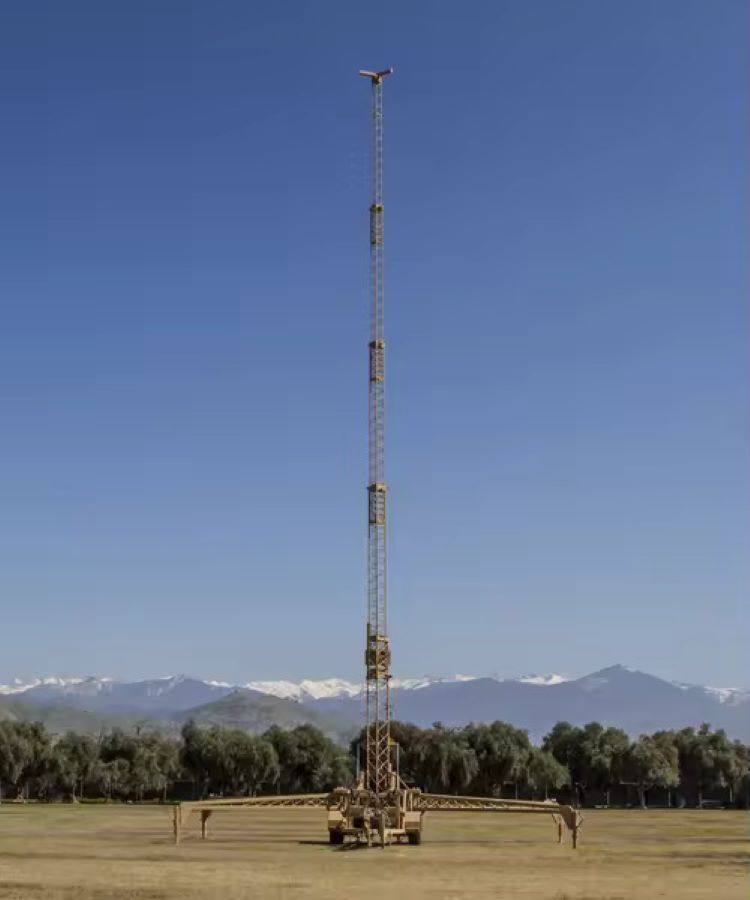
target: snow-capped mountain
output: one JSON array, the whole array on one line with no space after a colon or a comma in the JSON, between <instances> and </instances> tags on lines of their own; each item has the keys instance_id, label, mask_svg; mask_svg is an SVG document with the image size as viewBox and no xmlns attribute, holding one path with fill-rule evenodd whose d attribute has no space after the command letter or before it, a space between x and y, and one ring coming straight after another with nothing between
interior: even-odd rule
<instances>
[{"instance_id":1,"label":"snow-capped mountain","mask_svg":"<svg viewBox=\"0 0 750 900\"><path fill-rule=\"evenodd\" d=\"M559 719L580 725L594 721L623 728L633 735L664 729L699 725L704 722L723 728L734 737L750 741L750 691L722 690L688 685L682 686L631 668L617 665L577 678L556 674L543 675L535 674L512 678L455 676L451 678L394 679L392 697L395 718L423 726L439 721L449 726L501 719L528 730L535 740L539 740ZM359 691L351 684L346 692L333 692L301 700L318 711L353 720L361 717L362 703Z\"/></svg>"},{"instance_id":2,"label":"snow-capped mountain","mask_svg":"<svg viewBox=\"0 0 750 900\"><path fill-rule=\"evenodd\" d=\"M78 691L80 685L96 684L96 690L113 679L106 678L80 677L66 678L51 676L43 678L35 678L27 681L22 679L14 679L10 684L0 684L0 695L19 694L24 693L32 689L48 687L55 689L63 689L72 688Z\"/></svg>"},{"instance_id":3,"label":"snow-capped mountain","mask_svg":"<svg viewBox=\"0 0 750 900\"><path fill-rule=\"evenodd\" d=\"M82 677L49 677L26 680L16 679L8 684L0 684L0 694L23 695L24 700L43 702L65 697L71 700L83 697L89 699L95 696L106 696L108 704L113 699L148 700L150 706L158 705L158 697L172 707L176 697L194 699L194 694L210 694L210 700L239 689L244 689L302 703L360 697L364 690L363 683L336 678L294 681L282 680L254 680L239 685L215 680L199 680L180 675L134 682L118 681L112 678ZM392 679L393 690L420 690L436 684L471 681L475 676L458 675L449 677L427 676L419 678ZM547 676L531 676L542 679L537 683L558 683L553 680L544 681ZM206 702L202 695L197 702ZM548 676L556 680L561 676Z\"/></svg>"},{"instance_id":4,"label":"snow-capped mountain","mask_svg":"<svg viewBox=\"0 0 750 900\"><path fill-rule=\"evenodd\" d=\"M534 684L538 685L549 686L563 683L572 679L566 676L557 674L547 675L537 675L535 674L522 676L516 680L522 683Z\"/></svg>"},{"instance_id":5,"label":"snow-capped mountain","mask_svg":"<svg viewBox=\"0 0 750 900\"><path fill-rule=\"evenodd\" d=\"M27 683L17 680L8 685L0 686L0 694L12 694L14 698L27 703L68 706L93 712L128 714L166 715L207 703L220 698L235 690L233 686L199 680L180 675L134 682L122 682L109 678L85 677L68 678L52 677L33 679Z\"/></svg>"},{"instance_id":6,"label":"snow-capped mountain","mask_svg":"<svg viewBox=\"0 0 750 900\"><path fill-rule=\"evenodd\" d=\"M285 699L290 699L302 702L308 702L320 700L334 700L358 697L363 694L364 688L363 683L332 678L321 680L304 680L299 682L285 681L253 681L246 683L243 687ZM435 684L475 680L474 676L456 675L449 677L426 676L421 678L394 678L391 683L392 690L420 690Z\"/></svg>"},{"instance_id":7,"label":"snow-capped mountain","mask_svg":"<svg viewBox=\"0 0 750 900\"><path fill-rule=\"evenodd\" d=\"M750 703L750 690L736 687L716 687L708 686L702 687L687 683L672 680L671 684L683 691L693 691L697 690L702 691L713 697L721 703L731 705L740 705L746 703Z\"/></svg>"},{"instance_id":8,"label":"snow-capped mountain","mask_svg":"<svg viewBox=\"0 0 750 900\"><path fill-rule=\"evenodd\" d=\"M245 688L285 699L289 699L301 702L324 699L336 699L344 697L353 697L359 695L363 689L361 684L335 678L320 680L304 680L296 682L282 680L278 681L251 681L244 685Z\"/></svg>"},{"instance_id":9,"label":"snow-capped mountain","mask_svg":"<svg viewBox=\"0 0 750 900\"><path fill-rule=\"evenodd\" d=\"M458 675L447 677L400 678L392 680L394 717L425 727L438 720L449 726L502 719L527 730L537 741L556 721L565 720L578 725L594 720L620 727L633 734L710 722L714 727L724 727L731 736L750 741L750 689L704 687L672 682L623 666L614 666L577 678L556 674L533 674L510 678ZM311 715L322 714L355 724L362 720L362 684L338 678L315 680L252 680L237 686L221 681L172 676L135 682L118 681L110 678L52 677L13 681L0 687L0 694L27 704L59 705L100 713L123 713L166 719L208 706L238 691L260 702L264 695L307 707Z\"/></svg>"},{"instance_id":10,"label":"snow-capped mountain","mask_svg":"<svg viewBox=\"0 0 750 900\"><path fill-rule=\"evenodd\" d=\"M281 680L277 681L249 681L243 687L285 699L291 699L301 702L308 702L320 700L335 700L360 696L364 690L363 683L333 678L321 680L305 680L298 682ZM392 690L422 690L438 684L444 684L475 681L479 676L457 674L453 676L425 676L418 678L394 678L391 683ZM498 676L491 676L494 680L543 685L555 685L570 680L567 676L557 674L543 675L531 674L516 678L502 679Z\"/></svg>"},{"instance_id":11,"label":"snow-capped mountain","mask_svg":"<svg viewBox=\"0 0 750 900\"><path fill-rule=\"evenodd\" d=\"M719 702L729 705L737 705L750 703L750 690L738 688L728 688L706 687L702 689L718 698Z\"/></svg>"}]
</instances>

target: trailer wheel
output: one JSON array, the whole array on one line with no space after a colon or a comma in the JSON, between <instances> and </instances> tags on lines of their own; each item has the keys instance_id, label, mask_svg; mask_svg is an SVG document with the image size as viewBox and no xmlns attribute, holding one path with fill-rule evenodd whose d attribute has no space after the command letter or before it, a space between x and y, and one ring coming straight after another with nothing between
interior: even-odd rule
<instances>
[{"instance_id":1,"label":"trailer wheel","mask_svg":"<svg viewBox=\"0 0 750 900\"><path fill-rule=\"evenodd\" d=\"M340 845L344 843L344 835L341 831L335 830L329 830L329 843L332 845Z\"/></svg>"},{"instance_id":2,"label":"trailer wheel","mask_svg":"<svg viewBox=\"0 0 750 900\"><path fill-rule=\"evenodd\" d=\"M410 845L416 846L421 844L422 840L422 834L421 830L416 832L408 832L408 841Z\"/></svg>"}]
</instances>

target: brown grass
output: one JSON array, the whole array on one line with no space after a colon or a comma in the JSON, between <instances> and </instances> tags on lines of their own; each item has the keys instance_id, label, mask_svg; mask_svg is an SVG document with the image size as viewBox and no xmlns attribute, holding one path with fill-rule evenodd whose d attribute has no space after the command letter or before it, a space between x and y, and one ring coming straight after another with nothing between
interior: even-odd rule
<instances>
[{"instance_id":1,"label":"brown grass","mask_svg":"<svg viewBox=\"0 0 750 900\"><path fill-rule=\"evenodd\" d=\"M721 811L587 811L578 852L556 844L553 823L535 815L428 813L423 846L362 849L328 847L324 812L313 810L260 810L214 814L210 841L200 842L194 817L186 840L177 848L171 842L170 811L166 808L122 806L0 806L0 899L5 900L219 900L323 900L363 900L395 898L538 900L686 900L748 900L750 896L750 855L745 814Z\"/></svg>"}]
</instances>

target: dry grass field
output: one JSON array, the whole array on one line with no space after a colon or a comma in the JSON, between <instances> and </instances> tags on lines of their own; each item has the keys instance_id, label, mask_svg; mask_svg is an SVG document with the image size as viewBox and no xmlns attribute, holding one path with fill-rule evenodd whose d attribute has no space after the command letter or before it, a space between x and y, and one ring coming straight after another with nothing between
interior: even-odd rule
<instances>
[{"instance_id":1,"label":"dry grass field","mask_svg":"<svg viewBox=\"0 0 750 900\"><path fill-rule=\"evenodd\" d=\"M170 810L159 807L0 805L0 899L7 900L194 900L198 898L293 900L395 898L545 900L637 900L705 898L712 900L750 899L750 856L746 814L720 811L594 811L586 813L579 851L555 844L553 823L545 817L489 814L427 814L424 845L371 850L328 847L323 813L315 810L261 810L214 815L210 841L200 842L193 818L188 837L178 848L171 843Z\"/></svg>"}]
</instances>

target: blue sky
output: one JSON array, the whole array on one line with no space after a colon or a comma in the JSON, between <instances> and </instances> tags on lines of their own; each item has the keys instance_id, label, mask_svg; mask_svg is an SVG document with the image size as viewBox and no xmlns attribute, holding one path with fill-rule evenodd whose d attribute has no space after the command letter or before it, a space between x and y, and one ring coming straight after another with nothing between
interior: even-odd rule
<instances>
[{"instance_id":1,"label":"blue sky","mask_svg":"<svg viewBox=\"0 0 750 900\"><path fill-rule=\"evenodd\" d=\"M618 661L683 681L750 685L748 641L747 264L747 8L741 0L414 3L70 2L5 3L0 14L0 195L0 397L2 445L0 530L1 676L92 672L127 677L184 672L231 679L360 675L364 631L369 89L358 68L396 66L386 89L386 325L389 353L389 478L391 485L391 616L396 670L401 674L560 671L577 675Z\"/></svg>"}]
</instances>

